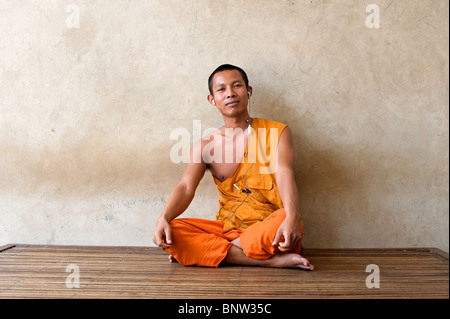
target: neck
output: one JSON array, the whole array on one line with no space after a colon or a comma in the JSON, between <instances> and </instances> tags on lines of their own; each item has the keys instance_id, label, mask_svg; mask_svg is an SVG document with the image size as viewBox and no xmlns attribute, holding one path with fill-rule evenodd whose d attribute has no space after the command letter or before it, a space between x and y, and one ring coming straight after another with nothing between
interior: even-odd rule
<instances>
[{"instance_id":1,"label":"neck","mask_svg":"<svg viewBox=\"0 0 450 319\"><path fill-rule=\"evenodd\" d=\"M244 129L248 127L249 123L251 123L251 119L248 113L247 112L242 115L238 117L224 117L225 128L230 128L234 129L236 128L240 128Z\"/></svg>"}]
</instances>

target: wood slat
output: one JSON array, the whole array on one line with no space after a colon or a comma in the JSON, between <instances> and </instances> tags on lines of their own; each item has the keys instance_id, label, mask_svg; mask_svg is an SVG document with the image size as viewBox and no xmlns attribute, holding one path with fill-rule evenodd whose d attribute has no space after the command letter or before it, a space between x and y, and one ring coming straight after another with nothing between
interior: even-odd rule
<instances>
[{"instance_id":1,"label":"wood slat","mask_svg":"<svg viewBox=\"0 0 450 319\"><path fill-rule=\"evenodd\" d=\"M24 245L8 245L0 247L0 298L222 298L268 298L272 299L303 298L449 298L448 263L448 254L436 249L423 248L419 249L306 249L303 253L317 269L313 272L291 269L274 269L250 267L226 266L215 268L193 267L184 267L177 263L169 264L166 253L156 248L134 247L54 246ZM377 264L380 270L380 288L367 289L365 281L369 274L365 271L368 264ZM77 264L80 272L80 288L67 288L66 279L70 273L65 270L69 264Z\"/></svg>"}]
</instances>

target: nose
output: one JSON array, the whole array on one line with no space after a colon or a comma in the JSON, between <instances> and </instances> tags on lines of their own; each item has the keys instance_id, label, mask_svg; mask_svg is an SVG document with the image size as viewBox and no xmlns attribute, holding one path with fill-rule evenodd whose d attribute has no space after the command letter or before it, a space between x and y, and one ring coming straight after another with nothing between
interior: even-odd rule
<instances>
[{"instance_id":1,"label":"nose","mask_svg":"<svg viewBox=\"0 0 450 319\"><path fill-rule=\"evenodd\" d=\"M235 97L236 95L232 87L231 86L227 88L226 95L227 98Z\"/></svg>"}]
</instances>

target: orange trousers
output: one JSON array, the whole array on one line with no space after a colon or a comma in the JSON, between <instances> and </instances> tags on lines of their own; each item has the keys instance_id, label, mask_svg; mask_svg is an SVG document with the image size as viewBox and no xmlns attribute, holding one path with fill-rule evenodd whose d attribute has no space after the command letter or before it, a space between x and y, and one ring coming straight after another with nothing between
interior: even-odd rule
<instances>
[{"instance_id":1,"label":"orange trousers","mask_svg":"<svg viewBox=\"0 0 450 319\"><path fill-rule=\"evenodd\" d=\"M278 248L273 246L272 244L280 225L286 217L284 209L283 208L274 212L261 222L243 231L235 229L223 232L223 223L216 221L192 218L182 218L172 220L170 224L172 229L172 247L164 250L169 253L180 263L185 266L198 265L196 266L217 267L223 261L232 245L231 241L239 237L244 254L248 257L256 259L267 259L278 252ZM294 248L293 252L300 253L302 248L301 243ZM303 233L302 225L300 224L301 233Z\"/></svg>"}]
</instances>

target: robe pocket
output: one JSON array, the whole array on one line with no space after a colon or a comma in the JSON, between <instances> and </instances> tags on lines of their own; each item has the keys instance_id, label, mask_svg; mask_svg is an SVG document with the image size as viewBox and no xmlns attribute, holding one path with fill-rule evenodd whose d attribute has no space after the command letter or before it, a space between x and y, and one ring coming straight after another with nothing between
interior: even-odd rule
<instances>
[{"instance_id":1,"label":"robe pocket","mask_svg":"<svg viewBox=\"0 0 450 319\"><path fill-rule=\"evenodd\" d=\"M271 190L273 186L273 185L272 181L268 180L262 179L249 178L247 181L248 187L251 188L265 190Z\"/></svg>"},{"instance_id":2,"label":"robe pocket","mask_svg":"<svg viewBox=\"0 0 450 319\"><path fill-rule=\"evenodd\" d=\"M248 186L252 192L253 198L257 201L261 203L268 203L275 204L277 201L277 197L275 193L273 182L271 180L252 178L248 178L247 183Z\"/></svg>"}]
</instances>

